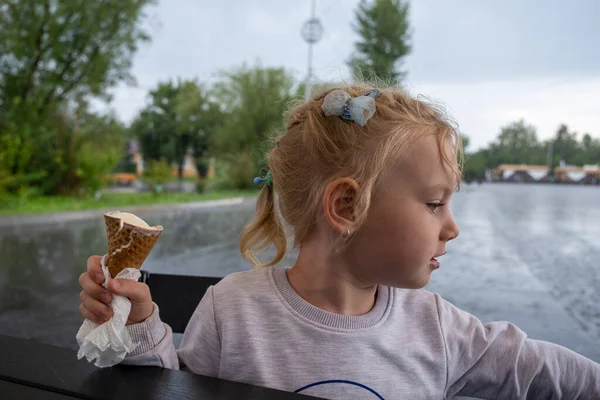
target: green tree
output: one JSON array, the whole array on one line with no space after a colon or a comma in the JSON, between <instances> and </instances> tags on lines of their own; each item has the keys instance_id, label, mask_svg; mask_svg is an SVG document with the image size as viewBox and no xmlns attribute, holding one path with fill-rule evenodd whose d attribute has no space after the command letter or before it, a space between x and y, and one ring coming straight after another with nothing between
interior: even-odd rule
<instances>
[{"instance_id":1,"label":"green tree","mask_svg":"<svg viewBox=\"0 0 600 400\"><path fill-rule=\"evenodd\" d=\"M211 142L212 138L222 125L224 120L225 114L222 110L220 104L215 101L207 88L195 81L186 81L180 86L178 95L176 101L176 105L178 124L178 131L181 138L186 138L186 140L180 142L180 145L192 150L196 165L196 168L201 178L205 178L208 171L208 157L211 151Z\"/></svg>"},{"instance_id":2,"label":"green tree","mask_svg":"<svg viewBox=\"0 0 600 400\"><path fill-rule=\"evenodd\" d=\"M589 133L586 133L582 138L582 146L584 151L587 152L591 150L593 148L594 144L594 140Z\"/></svg>"},{"instance_id":3,"label":"green tree","mask_svg":"<svg viewBox=\"0 0 600 400\"><path fill-rule=\"evenodd\" d=\"M150 102L138 115L132 123L130 128L133 136L137 137L144 160L148 165L153 161L171 164L176 163L182 165L184 160L181 142L189 142L187 136L179 134L178 127L177 100L179 93L179 85L170 80L165 82L159 82L156 88L150 90L149 95Z\"/></svg>"},{"instance_id":4,"label":"green tree","mask_svg":"<svg viewBox=\"0 0 600 400\"><path fill-rule=\"evenodd\" d=\"M294 80L291 74L282 68L265 68L259 67L251 68L243 67L222 74L222 81L215 86L215 96L223 106L227 116L221 128L214 137L213 141L216 150L221 154L231 154L238 155L242 152L249 153L257 169L265 168L266 164L264 157L265 146L273 133L283 128L283 116L291 101L294 97Z\"/></svg>"},{"instance_id":5,"label":"green tree","mask_svg":"<svg viewBox=\"0 0 600 400\"><path fill-rule=\"evenodd\" d=\"M411 34L408 15L409 11L409 5L407 1L399 0L375 0L369 1L361 0L355 13L356 22L352 26L361 39L355 43L355 55L351 57L348 63L356 80L382 80L387 83L398 83L405 77L406 73L400 70L403 59L411 52Z\"/></svg>"},{"instance_id":6,"label":"green tree","mask_svg":"<svg viewBox=\"0 0 600 400\"><path fill-rule=\"evenodd\" d=\"M205 177L207 170L207 162L205 158L209 155L211 139L217 130L221 127L224 116L219 103L212 99L208 90L195 80L180 80L176 83L171 81L160 83L156 88L150 91L150 104L141 111L131 125L131 134L138 138L144 158L148 162L152 160L156 161L163 160L169 163L175 163L178 167L178 177L182 180L185 156L191 151L196 160L196 166L201 177Z\"/></svg>"},{"instance_id":7,"label":"green tree","mask_svg":"<svg viewBox=\"0 0 600 400\"><path fill-rule=\"evenodd\" d=\"M171 165L165 158L158 160L150 160L147 167L142 174L141 180L149 187L152 192L156 195L162 192L166 183L172 178Z\"/></svg>"},{"instance_id":8,"label":"green tree","mask_svg":"<svg viewBox=\"0 0 600 400\"><path fill-rule=\"evenodd\" d=\"M600 164L600 139L595 139L587 132L582 138L582 148L583 160L582 164L588 164L592 165L596 164Z\"/></svg>"},{"instance_id":9,"label":"green tree","mask_svg":"<svg viewBox=\"0 0 600 400\"><path fill-rule=\"evenodd\" d=\"M546 151L545 146L541 145L538 139L536 130L534 126L528 124L523 120L519 120L502 127L499 135L495 142L491 143L489 147L488 160L492 164L500 164L504 163L511 164L520 164L524 163L531 164L546 164Z\"/></svg>"},{"instance_id":10,"label":"green tree","mask_svg":"<svg viewBox=\"0 0 600 400\"><path fill-rule=\"evenodd\" d=\"M465 163L463 173L463 179L466 181L470 181L480 179L484 177L486 169L489 168L487 164L488 162L485 151L480 150L474 153L470 153L465 155Z\"/></svg>"},{"instance_id":11,"label":"green tree","mask_svg":"<svg viewBox=\"0 0 600 400\"><path fill-rule=\"evenodd\" d=\"M164 153L157 160L164 158L170 163L179 162L183 163L183 156L180 141L187 141L187 137L182 139L178 131L177 120L177 97L179 93L179 85L170 80L167 82L159 83L155 89L151 90L149 94L151 101L149 106L150 111L153 115L153 127L152 134L156 134L161 139L162 149L158 149ZM146 154L146 150L142 147L144 154Z\"/></svg>"},{"instance_id":12,"label":"green tree","mask_svg":"<svg viewBox=\"0 0 600 400\"><path fill-rule=\"evenodd\" d=\"M583 152L582 145L577 141L577 132L570 132L567 125L561 124L552 140L553 158L553 166L556 167L562 159L568 164L578 164L580 165L584 163L585 154Z\"/></svg>"},{"instance_id":13,"label":"green tree","mask_svg":"<svg viewBox=\"0 0 600 400\"><path fill-rule=\"evenodd\" d=\"M10 135L6 133L0 136L0 205L2 205L9 195L15 193L26 196L28 184L32 181L46 177L46 173L42 172L25 172L26 168L30 161L32 155L30 149L32 147L22 142L18 135Z\"/></svg>"},{"instance_id":14,"label":"green tree","mask_svg":"<svg viewBox=\"0 0 600 400\"><path fill-rule=\"evenodd\" d=\"M3 107L14 105L18 107L33 104L41 113L50 105L77 96L107 96L110 88L123 81L134 81L129 72L133 56L140 42L150 40L140 23L144 18L143 9L154 0L98 0L93 2L81 0L64 1L42 0L6 0L0 7L0 93Z\"/></svg>"},{"instance_id":15,"label":"green tree","mask_svg":"<svg viewBox=\"0 0 600 400\"><path fill-rule=\"evenodd\" d=\"M151 160L157 161L163 159L170 163L174 160L173 142L171 132L163 129L163 117L150 106L147 106L139 112L129 127L130 135L138 140L140 146L140 150L143 155L145 163Z\"/></svg>"},{"instance_id":16,"label":"green tree","mask_svg":"<svg viewBox=\"0 0 600 400\"><path fill-rule=\"evenodd\" d=\"M600 139L594 138L588 133L583 135L581 141L577 140L577 132L571 132L565 124L560 125L554 137L540 143L534 127L521 120L502 126L500 133L496 139L486 147L474 152L466 152L465 163L463 174L466 181L475 180L484 177L487 169L495 168L502 164L528 164L547 165L548 147L553 147L553 157L551 161L551 167L556 168L562 159L569 164L580 166L588 164L595 165L600 165ZM468 138L463 135L464 147L468 148Z\"/></svg>"},{"instance_id":17,"label":"green tree","mask_svg":"<svg viewBox=\"0 0 600 400\"><path fill-rule=\"evenodd\" d=\"M79 193L88 186L97 186L98 178L85 175L90 169L82 166L89 155L89 149L96 145L96 128L87 120L98 119L99 127L121 132L116 125L89 111L88 102L93 98L108 100L110 89L119 83L133 81L129 73L131 61L139 43L150 39L140 25L144 18L143 9L153 0L107 0L90 2L79 0L57 2L52 0L6 0L0 4L0 134L6 142L19 144L17 153L5 158L11 160L11 164L3 168L13 177L27 177L26 184L35 186L43 193ZM65 168L76 168L69 174L78 173L80 177L66 180L64 175L56 174ZM110 146L109 135L103 142ZM9 191L20 190L13 184Z\"/></svg>"}]
</instances>

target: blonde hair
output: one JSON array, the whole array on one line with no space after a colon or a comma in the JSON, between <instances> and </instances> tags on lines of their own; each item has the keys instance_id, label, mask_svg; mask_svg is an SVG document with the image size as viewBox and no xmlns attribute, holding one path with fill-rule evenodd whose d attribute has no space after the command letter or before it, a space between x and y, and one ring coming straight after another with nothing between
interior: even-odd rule
<instances>
[{"instance_id":1,"label":"blonde hair","mask_svg":"<svg viewBox=\"0 0 600 400\"><path fill-rule=\"evenodd\" d=\"M445 142L450 139L454 153L452 157L441 151L443 162L453 170L459 183L462 177L461 168L463 162L462 143L459 132L439 108L412 97L398 88L380 89L381 94L376 100L376 113L363 127L335 116L325 116L321 109L324 97L335 88L330 88L315 95L311 100L291 108L286 117L286 132L275 138L274 146L267 156L273 186L265 185L258 196L255 217L243 230L240 241L240 250L245 259L260 267L275 265L282 260L287 251L286 224L293 228L294 248L300 245L316 222L319 215L325 188L335 178L350 177L356 181L360 189L355 202L355 228L359 228L366 218L372 198L382 172L398 158L407 154L417 141L427 135L436 135L441 150ZM341 87L353 97L358 96L373 88L365 83ZM276 254L269 262L261 263L256 256L256 252L265 250L271 245L275 246Z\"/></svg>"}]
</instances>

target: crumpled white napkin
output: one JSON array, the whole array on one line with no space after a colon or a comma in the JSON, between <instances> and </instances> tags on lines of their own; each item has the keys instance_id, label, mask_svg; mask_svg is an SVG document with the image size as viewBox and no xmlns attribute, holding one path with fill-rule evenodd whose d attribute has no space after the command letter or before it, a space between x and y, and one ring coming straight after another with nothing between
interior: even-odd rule
<instances>
[{"instance_id":1,"label":"crumpled white napkin","mask_svg":"<svg viewBox=\"0 0 600 400\"><path fill-rule=\"evenodd\" d=\"M111 305L110 305L113 310L113 317L108 321L100 325L87 319L83 323L76 336L77 341L79 344L78 359L86 358L88 362L94 361L95 366L101 368L110 367L119 363L124 359L126 355L138 346L138 343L133 343L130 335L125 325L131 308L131 301L127 298L113 293ZM126 268L119 273L115 279L129 279L137 281L141 275L140 270L133 268ZM102 270L105 277L104 287L107 288L109 280L112 279L109 271L105 264L106 255L101 258Z\"/></svg>"}]
</instances>

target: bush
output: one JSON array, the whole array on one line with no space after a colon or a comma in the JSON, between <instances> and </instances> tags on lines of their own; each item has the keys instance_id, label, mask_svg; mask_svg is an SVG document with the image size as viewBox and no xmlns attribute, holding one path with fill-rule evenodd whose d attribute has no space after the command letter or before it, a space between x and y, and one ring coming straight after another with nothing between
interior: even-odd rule
<instances>
[{"instance_id":1,"label":"bush","mask_svg":"<svg viewBox=\"0 0 600 400\"><path fill-rule=\"evenodd\" d=\"M198 157L200 158L196 158L195 165L198 175L200 179L205 179L207 176L209 170L210 164L210 159L209 159L205 157Z\"/></svg>"},{"instance_id":2,"label":"bush","mask_svg":"<svg viewBox=\"0 0 600 400\"><path fill-rule=\"evenodd\" d=\"M0 136L0 204L5 203L11 194L16 195L20 198L26 198L30 195L37 194L38 191L29 188L30 183L36 180L40 180L46 176L45 171L33 172L26 172L26 166L30 162L32 154L32 147L31 143L24 143L20 136L5 130Z\"/></svg>"},{"instance_id":3,"label":"bush","mask_svg":"<svg viewBox=\"0 0 600 400\"><path fill-rule=\"evenodd\" d=\"M207 181L206 180L198 179L196 183L196 192L200 194L206 193L209 185Z\"/></svg>"},{"instance_id":4,"label":"bush","mask_svg":"<svg viewBox=\"0 0 600 400\"><path fill-rule=\"evenodd\" d=\"M0 129L0 191L11 196L26 197L32 194L43 195L60 195L75 196L95 193L106 184L106 175L120 159L125 140L123 125L109 116L100 116L90 113L82 106L74 109L56 107L49 111L41 114L36 110L25 109L21 114L12 116Z\"/></svg>"},{"instance_id":5,"label":"bush","mask_svg":"<svg viewBox=\"0 0 600 400\"><path fill-rule=\"evenodd\" d=\"M254 179L257 175L257 171L254 163L250 155L246 152L242 152L241 154L234 156L229 156L220 161L217 165L217 171L215 181L217 187L224 190L239 189L249 189L254 187Z\"/></svg>"},{"instance_id":6,"label":"bush","mask_svg":"<svg viewBox=\"0 0 600 400\"><path fill-rule=\"evenodd\" d=\"M115 163L118 158L119 154L116 148L110 149L106 149L102 152L98 152L91 144L83 144L79 151L79 165L76 171L81 183L81 189L84 194L93 194L105 187L110 177L106 173Z\"/></svg>"},{"instance_id":7,"label":"bush","mask_svg":"<svg viewBox=\"0 0 600 400\"><path fill-rule=\"evenodd\" d=\"M149 186L150 190L154 193L157 194L163 191L164 185L172 179L172 168L170 164L165 158L161 158L161 160L150 160L148 167L144 171L141 177L142 182Z\"/></svg>"},{"instance_id":8,"label":"bush","mask_svg":"<svg viewBox=\"0 0 600 400\"><path fill-rule=\"evenodd\" d=\"M129 155L128 155L124 157L123 157L113 169L112 172L115 173L129 173L136 174L137 172L137 165L129 159Z\"/></svg>"}]
</instances>

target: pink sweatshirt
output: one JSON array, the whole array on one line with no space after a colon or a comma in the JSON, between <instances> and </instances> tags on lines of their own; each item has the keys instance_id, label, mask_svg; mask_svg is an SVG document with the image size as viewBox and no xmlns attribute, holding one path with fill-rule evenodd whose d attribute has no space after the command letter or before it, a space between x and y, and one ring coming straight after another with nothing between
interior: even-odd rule
<instances>
[{"instance_id":1,"label":"pink sweatshirt","mask_svg":"<svg viewBox=\"0 0 600 400\"><path fill-rule=\"evenodd\" d=\"M566 348L546 342L528 339L526 334L508 322L483 323L434 294L424 290L406 290L380 286L375 306L369 313L359 316L344 316L321 310L302 299L290 285L284 268L263 268L231 274L206 292L188 325L180 349L175 349L170 328L160 320L158 307L147 321L128 327L133 339L141 344L122 362L126 364L159 366L331 399L446 399L458 395L494 399L600 399L600 365Z\"/></svg>"}]
</instances>

